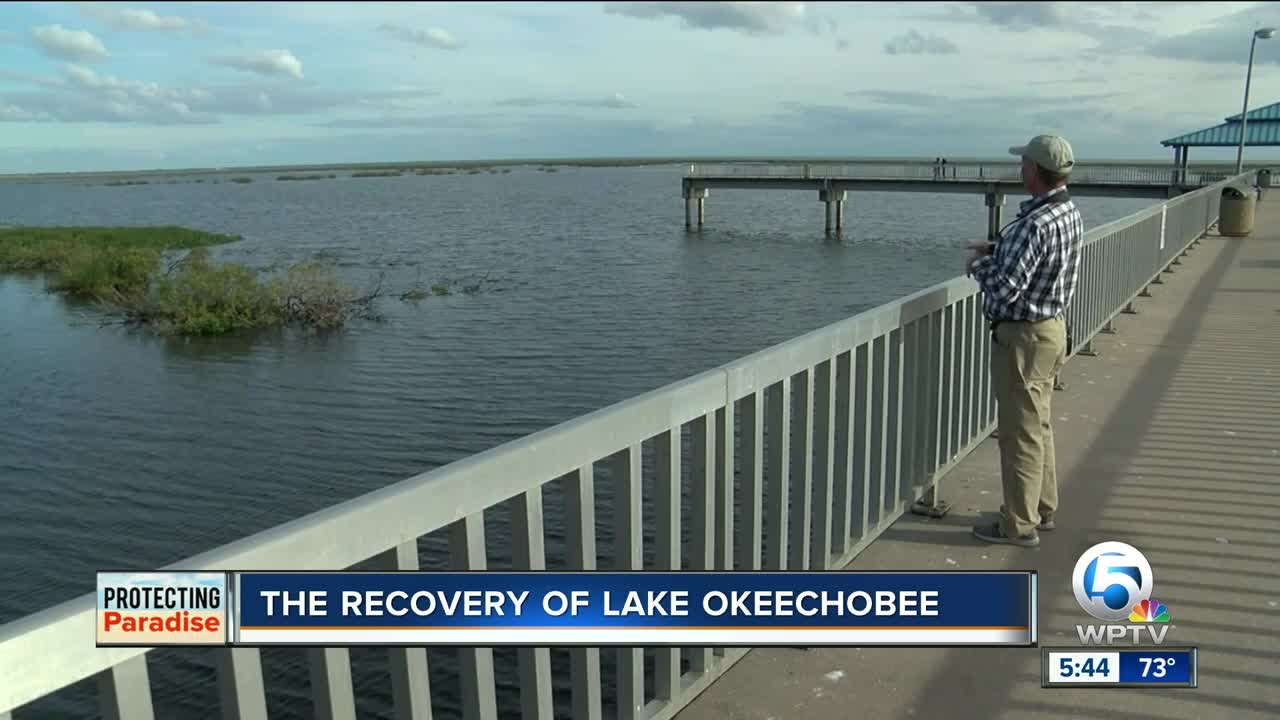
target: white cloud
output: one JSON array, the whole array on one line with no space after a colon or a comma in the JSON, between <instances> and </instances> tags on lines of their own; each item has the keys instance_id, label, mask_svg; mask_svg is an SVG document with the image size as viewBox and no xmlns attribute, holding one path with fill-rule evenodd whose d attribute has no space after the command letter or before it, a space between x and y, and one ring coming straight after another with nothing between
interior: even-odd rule
<instances>
[{"instance_id":1,"label":"white cloud","mask_svg":"<svg viewBox=\"0 0 1280 720\"><path fill-rule=\"evenodd\" d=\"M71 65L64 69L64 77L41 82L54 90L45 92L14 93L0 98L0 121L36 121L130 123L156 125L201 124L216 122L216 117L193 110L191 104L199 98L195 91L165 88L155 83L131 81L99 73L85 66Z\"/></svg>"},{"instance_id":2,"label":"white cloud","mask_svg":"<svg viewBox=\"0 0 1280 720\"><path fill-rule=\"evenodd\" d=\"M1067 23L1070 16L1070 9L1066 3L1060 2L977 2L969 3L978 15L994 24L1018 31L1047 27L1061 26Z\"/></svg>"},{"instance_id":3,"label":"white cloud","mask_svg":"<svg viewBox=\"0 0 1280 720\"><path fill-rule=\"evenodd\" d=\"M345 89L327 88L305 83L256 82L205 87L166 87L153 82L140 82L100 73L82 65L67 65L60 77L45 77L0 70L0 81L12 81L37 90L0 91L0 122L95 122L126 123L152 126L217 123L225 116L305 115L329 110L358 108L386 113L402 107L402 103L414 104L438 94L435 90L423 87L404 87L392 89Z\"/></svg>"},{"instance_id":4,"label":"white cloud","mask_svg":"<svg viewBox=\"0 0 1280 720\"><path fill-rule=\"evenodd\" d=\"M59 59L82 62L87 61L98 61L107 59L109 55L105 47L100 40L86 30L70 30L56 24L34 28L32 34L36 42L46 54Z\"/></svg>"},{"instance_id":5,"label":"white cloud","mask_svg":"<svg viewBox=\"0 0 1280 720\"><path fill-rule=\"evenodd\" d=\"M1218 18L1208 25L1180 35L1149 40L1144 48L1148 54L1162 58L1244 66L1248 62L1250 35L1256 26L1274 26L1280 18L1271 7L1265 6L1250 8ZM1280 64L1280 52L1273 44L1280 43L1280 39L1257 41L1255 64Z\"/></svg>"},{"instance_id":6,"label":"white cloud","mask_svg":"<svg viewBox=\"0 0 1280 720\"><path fill-rule=\"evenodd\" d=\"M199 33L208 30L208 25L203 19L161 15L147 9L130 8L98 3L85 3L80 7L84 13L116 29L143 32Z\"/></svg>"},{"instance_id":7,"label":"white cloud","mask_svg":"<svg viewBox=\"0 0 1280 720\"><path fill-rule=\"evenodd\" d=\"M945 38L934 34L924 35L913 29L901 35L893 37L884 44L884 50L887 54L894 55L951 54L958 52L958 47L953 43Z\"/></svg>"},{"instance_id":8,"label":"white cloud","mask_svg":"<svg viewBox=\"0 0 1280 720\"><path fill-rule=\"evenodd\" d=\"M393 23L383 23L377 30L387 33L402 41L425 47L448 50L455 50L462 47L462 43L455 38L449 31L441 28L416 29Z\"/></svg>"},{"instance_id":9,"label":"white cloud","mask_svg":"<svg viewBox=\"0 0 1280 720\"><path fill-rule=\"evenodd\" d=\"M300 80L304 79L303 70L301 61L285 48L259 51L251 51L233 55L227 55L208 58L209 62L248 72L269 76L285 76Z\"/></svg>"},{"instance_id":10,"label":"white cloud","mask_svg":"<svg viewBox=\"0 0 1280 720\"><path fill-rule=\"evenodd\" d=\"M619 2L606 4L605 9L607 13L642 19L662 19L668 17L680 18L684 28L707 30L724 29L745 32L749 34L782 34L793 22L805 18L809 3L801 2Z\"/></svg>"},{"instance_id":11,"label":"white cloud","mask_svg":"<svg viewBox=\"0 0 1280 720\"><path fill-rule=\"evenodd\" d=\"M66 68L66 74L69 85L80 91L80 108L98 112L110 119L120 121L182 123L212 123L213 118L195 113L189 104L199 97L194 91L164 88L155 83L122 80L114 76L99 74L89 68L73 65Z\"/></svg>"},{"instance_id":12,"label":"white cloud","mask_svg":"<svg viewBox=\"0 0 1280 720\"><path fill-rule=\"evenodd\" d=\"M634 108L638 106L628 100L621 93L615 93L611 96L600 98L542 98L528 96L499 100L497 105L519 107L558 106L593 107L603 108L618 109Z\"/></svg>"},{"instance_id":13,"label":"white cloud","mask_svg":"<svg viewBox=\"0 0 1280 720\"><path fill-rule=\"evenodd\" d=\"M34 121L40 119L40 115L30 110L14 105L0 104L0 121L7 122L23 122Z\"/></svg>"}]
</instances>

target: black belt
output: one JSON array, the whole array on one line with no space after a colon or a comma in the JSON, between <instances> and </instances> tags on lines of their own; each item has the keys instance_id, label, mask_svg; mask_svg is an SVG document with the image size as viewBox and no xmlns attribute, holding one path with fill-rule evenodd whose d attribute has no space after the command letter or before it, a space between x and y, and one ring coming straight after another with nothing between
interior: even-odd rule
<instances>
[{"instance_id":1,"label":"black belt","mask_svg":"<svg viewBox=\"0 0 1280 720\"><path fill-rule=\"evenodd\" d=\"M1023 322L1025 323L1034 324L1062 318L1061 314L1050 318L1045 318L1038 320L1021 320L999 319L990 321L990 330L994 336L994 334L998 326L1006 322Z\"/></svg>"}]
</instances>

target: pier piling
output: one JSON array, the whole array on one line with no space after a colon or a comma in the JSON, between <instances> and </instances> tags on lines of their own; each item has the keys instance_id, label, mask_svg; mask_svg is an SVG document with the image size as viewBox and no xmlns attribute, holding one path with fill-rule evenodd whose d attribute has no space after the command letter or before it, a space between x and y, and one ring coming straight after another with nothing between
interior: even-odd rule
<instances>
[{"instance_id":1,"label":"pier piling","mask_svg":"<svg viewBox=\"0 0 1280 720\"><path fill-rule=\"evenodd\" d=\"M682 193L685 203L685 226L687 230L692 229L696 209L697 226L701 228L705 222L705 201L709 193L707 188L694 187L687 179L682 186Z\"/></svg>"},{"instance_id":2,"label":"pier piling","mask_svg":"<svg viewBox=\"0 0 1280 720\"><path fill-rule=\"evenodd\" d=\"M847 196L847 191L819 190L819 201L825 204L825 231L827 235L842 232L844 224L844 207Z\"/></svg>"},{"instance_id":3,"label":"pier piling","mask_svg":"<svg viewBox=\"0 0 1280 720\"><path fill-rule=\"evenodd\" d=\"M994 241L998 240L1002 219L1002 212L1005 199L1004 194L997 192L987 192L985 195L985 203L988 210L988 227L987 240Z\"/></svg>"}]
</instances>

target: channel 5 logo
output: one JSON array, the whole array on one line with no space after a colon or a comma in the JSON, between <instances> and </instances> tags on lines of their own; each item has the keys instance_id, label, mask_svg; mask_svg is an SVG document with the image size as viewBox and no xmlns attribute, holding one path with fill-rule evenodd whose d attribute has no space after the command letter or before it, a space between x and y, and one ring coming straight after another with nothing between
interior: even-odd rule
<instances>
[{"instance_id":1,"label":"channel 5 logo","mask_svg":"<svg viewBox=\"0 0 1280 720\"><path fill-rule=\"evenodd\" d=\"M1141 625L1076 626L1081 644L1109 644L1130 635L1134 644L1139 644L1144 626L1154 643L1161 644L1169 626L1157 626L1150 623L1167 623L1169 619L1168 607L1151 598L1154 582L1151 566L1142 553L1126 543L1110 541L1096 544L1080 556L1074 568L1072 583L1075 597L1082 609L1095 618L1110 623L1127 621Z\"/></svg>"}]
</instances>

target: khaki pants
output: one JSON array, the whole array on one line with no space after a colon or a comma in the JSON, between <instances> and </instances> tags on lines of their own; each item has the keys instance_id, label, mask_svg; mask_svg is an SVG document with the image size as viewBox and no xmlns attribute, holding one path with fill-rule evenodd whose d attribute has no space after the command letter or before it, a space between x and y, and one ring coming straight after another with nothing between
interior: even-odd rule
<instances>
[{"instance_id":1,"label":"khaki pants","mask_svg":"<svg viewBox=\"0 0 1280 720\"><path fill-rule=\"evenodd\" d=\"M1001 518L1001 530L1008 536L1031 536L1042 518L1051 518L1057 509L1058 498L1051 411L1054 380L1065 362L1066 346L1065 322L1060 318L1039 322L1000 322L993 335L991 367L997 403L999 444L1005 510Z\"/></svg>"}]
</instances>

